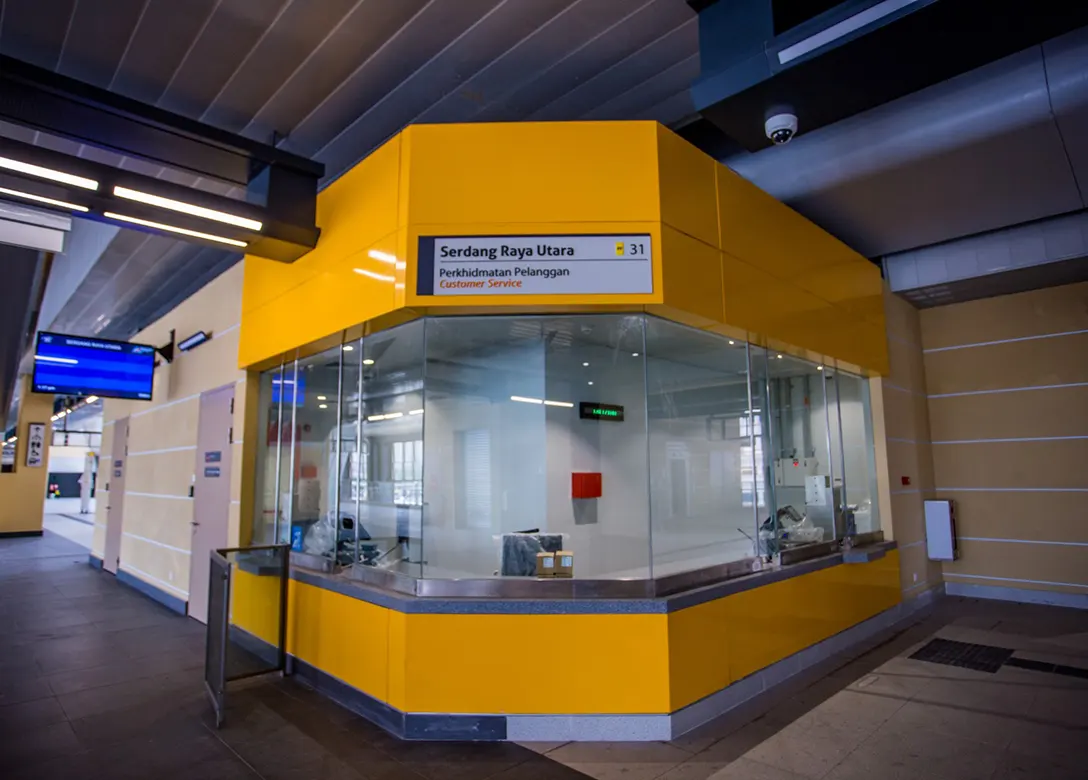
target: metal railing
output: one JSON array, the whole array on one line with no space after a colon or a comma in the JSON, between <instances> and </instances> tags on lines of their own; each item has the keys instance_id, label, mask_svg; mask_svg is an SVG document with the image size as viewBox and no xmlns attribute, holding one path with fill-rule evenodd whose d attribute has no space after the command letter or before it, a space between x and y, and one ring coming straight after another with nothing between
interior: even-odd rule
<instances>
[{"instance_id":1,"label":"metal railing","mask_svg":"<svg viewBox=\"0 0 1088 780\"><path fill-rule=\"evenodd\" d=\"M286 672L287 591L289 574L289 545L270 545L216 550L210 553L205 670L205 687L215 712L217 728L224 722L226 689L229 682L279 671Z\"/></svg>"}]
</instances>

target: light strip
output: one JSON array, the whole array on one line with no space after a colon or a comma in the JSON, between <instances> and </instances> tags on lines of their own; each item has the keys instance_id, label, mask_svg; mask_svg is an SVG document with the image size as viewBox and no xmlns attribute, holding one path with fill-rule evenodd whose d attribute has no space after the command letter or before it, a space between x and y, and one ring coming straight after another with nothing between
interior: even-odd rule
<instances>
[{"instance_id":1,"label":"light strip","mask_svg":"<svg viewBox=\"0 0 1088 780\"><path fill-rule=\"evenodd\" d=\"M34 358L37 361L41 361L53 363L69 364L74 365L78 364L78 360L74 359L54 357L39 355L35 355Z\"/></svg>"},{"instance_id":2,"label":"light strip","mask_svg":"<svg viewBox=\"0 0 1088 780\"><path fill-rule=\"evenodd\" d=\"M383 275L369 270L358 268L354 268L353 271L358 274L381 281L390 283L395 282L395 278L392 276Z\"/></svg>"},{"instance_id":3,"label":"light strip","mask_svg":"<svg viewBox=\"0 0 1088 780\"><path fill-rule=\"evenodd\" d=\"M93 404L99 400L98 396L92 395L85 398L85 404Z\"/></svg>"},{"instance_id":4,"label":"light strip","mask_svg":"<svg viewBox=\"0 0 1088 780\"><path fill-rule=\"evenodd\" d=\"M781 50L778 54L779 64L786 64L876 21L918 2L920 0L884 0L815 34Z\"/></svg>"},{"instance_id":5,"label":"light strip","mask_svg":"<svg viewBox=\"0 0 1088 780\"><path fill-rule=\"evenodd\" d=\"M241 241L221 236L205 233L184 228L118 214L113 212L105 212L104 216L108 218L136 224L161 230L222 243L243 248L247 246L246 242Z\"/></svg>"},{"instance_id":6,"label":"light strip","mask_svg":"<svg viewBox=\"0 0 1088 780\"><path fill-rule=\"evenodd\" d=\"M573 408L574 404L570 402L564 402L556 401L546 400L542 403L547 406L567 408Z\"/></svg>"},{"instance_id":7,"label":"light strip","mask_svg":"<svg viewBox=\"0 0 1088 780\"><path fill-rule=\"evenodd\" d=\"M409 411L409 415L415 416L416 415L420 415L424 414L425 409L415 409Z\"/></svg>"},{"instance_id":8,"label":"light strip","mask_svg":"<svg viewBox=\"0 0 1088 780\"><path fill-rule=\"evenodd\" d=\"M232 225L257 232L261 230L263 226L260 221L235 215L229 213L163 197L119 186L115 186L112 193L118 197L194 216Z\"/></svg>"},{"instance_id":9,"label":"light strip","mask_svg":"<svg viewBox=\"0 0 1088 780\"><path fill-rule=\"evenodd\" d=\"M543 404L545 400L541 399L518 396L510 396L511 401L534 404Z\"/></svg>"},{"instance_id":10,"label":"light strip","mask_svg":"<svg viewBox=\"0 0 1088 780\"><path fill-rule=\"evenodd\" d=\"M377 260L381 262L396 266L397 264L397 258L391 254L377 250L372 249L368 251L368 256L373 259Z\"/></svg>"},{"instance_id":11,"label":"light strip","mask_svg":"<svg viewBox=\"0 0 1088 780\"><path fill-rule=\"evenodd\" d=\"M56 206L82 212L88 212L89 208L80 205L16 190L0 187L0 194L4 194L15 197L21 198L35 202Z\"/></svg>"},{"instance_id":12,"label":"light strip","mask_svg":"<svg viewBox=\"0 0 1088 780\"><path fill-rule=\"evenodd\" d=\"M31 164L8 158L0 157L0 167L17 172L90 190L97 190L100 184L95 180Z\"/></svg>"}]
</instances>

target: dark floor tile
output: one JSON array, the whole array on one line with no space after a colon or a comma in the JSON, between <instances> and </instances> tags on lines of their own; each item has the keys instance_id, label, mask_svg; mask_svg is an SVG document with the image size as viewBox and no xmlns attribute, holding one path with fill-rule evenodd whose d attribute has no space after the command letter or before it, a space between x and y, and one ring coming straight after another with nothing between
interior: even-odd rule
<instances>
[{"instance_id":1,"label":"dark floor tile","mask_svg":"<svg viewBox=\"0 0 1088 780\"><path fill-rule=\"evenodd\" d=\"M4 682L0 682L0 706L20 703L48 697L52 697L53 693L45 679L38 677Z\"/></svg>"},{"instance_id":2,"label":"dark floor tile","mask_svg":"<svg viewBox=\"0 0 1088 780\"><path fill-rule=\"evenodd\" d=\"M523 762L491 776L491 780L584 780L590 776L542 756L535 756Z\"/></svg>"},{"instance_id":3,"label":"dark floor tile","mask_svg":"<svg viewBox=\"0 0 1088 780\"><path fill-rule=\"evenodd\" d=\"M0 706L0 734L15 734L63 722L67 720L65 713L59 702L54 697L36 699L31 701Z\"/></svg>"},{"instance_id":4,"label":"dark floor tile","mask_svg":"<svg viewBox=\"0 0 1088 780\"><path fill-rule=\"evenodd\" d=\"M188 678L182 678L172 675L158 675L57 696L69 717L75 720L114 711L121 711L136 707L159 705L166 711L188 704L204 696L203 688Z\"/></svg>"},{"instance_id":5,"label":"dark floor tile","mask_svg":"<svg viewBox=\"0 0 1088 780\"><path fill-rule=\"evenodd\" d=\"M81 752L82 746L68 723L62 722L35 729L12 733L0 731L0 771L2 777L7 769L22 768L49 761L60 756L71 756Z\"/></svg>"}]
</instances>

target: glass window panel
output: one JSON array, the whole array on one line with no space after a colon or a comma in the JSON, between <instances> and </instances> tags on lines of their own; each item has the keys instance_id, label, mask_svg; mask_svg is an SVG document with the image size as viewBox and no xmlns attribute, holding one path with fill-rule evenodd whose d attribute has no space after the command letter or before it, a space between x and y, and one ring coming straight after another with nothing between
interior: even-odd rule
<instances>
[{"instance_id":1,"label":"glass window panel","mask_svg":"<svg viewBox=\"0 0 1088 780\"><path fill-rule=\"evenodd\" d=\"M360 384L362 372L360 342L356 341L344 345L340 395L338 400L340 409L340 449L338 469L339 497L339 522L353 561L359 560L359 552L356 548L356 519L359 515L359 502L365 498L365 450L361 451L359 446L360 430Z\"/></svg>"},{"instance_id":2,"label":"glass window panel","mask_svg":"<svg viewBox=\"0 0 1088 780\"><path fill-rule=\"evenodd\" d=\"M758 498L757 517L759 528L758 536L760 555L771 556L778 552L778 528L775 498L775 468L777 445L773 438L772 410L768 392L768 354L766 350L749 344L750 381L752 404L751 425L742 425L742 429L750 429L752 441L749 445L753 453L753 480ZM746 489L746 502L749 498L750 492Z\"/></svg>"},{"instance_id":3,"label":"glass window panel","mask_svg":"<svg viewBox=\"0 0 1088 780\"><path fill-rule=\"evenodd\" d=\"M866 533L880 529L876 484L876 471L869 384L868 379L838 370L834 375L837 385L842 433L842 439L847 527L851 518L857 533Z\"/></svg>"},{"instance_id":4,"label":"glass window panel","mask_svg":"<svg viewBox=\"0 0 1088 780\"><path fill-rule=\"evenodd\" d=\"M788 545L827 541L836 538L837 505L835 480L840 469L837 456L832 454L829 426L829 411L826 406L824 373L821 366L777 352L768 352L766 364L771 430L776 518L782 543Z\"/></svg>"},{"instance_id":5,"label":"glass window panel","mask_svg":"<svg viewBox=\"0 0 1088 780\"><path fill-rule=\"evenodd\" d=\"M362 539L363 565L376 565L420 577L423 558L422 520L422 479L414 479L415 464L408 455L423 438L424 413L423 378L423 321L419 320L366 337L361 342L362 373L361 452L358 468L364 482L360 489L358 520Z\"/></svg>"},{"instance_id":6,"label":"glass window panel","mask_svg":"<svg viewBox=\"0 0 1088 780\"><path fill-rule=\"evenodd\" d=\"M748 420L749 398L746 344L654 318L647 318L646 359L649 429L649 471L653 545L653 576L658 577L754 556L756 527L753 503L759 496L753 461L753 449Z\"/></svg>"},{"instance_id":7,"label":"glass window panel","mask_svg":"<svg viewBox=\"0 0 1088 780\"><path fill-rule=\"evenodd\" d=\"M275 484L276 495L275 543L294 543L298 540L291 538L291 526L294 516L295 469L298 441L296 423L297 401L303 399L303 394L296 392L296 367L293 359L277 374L273 376L272 401L279 404L277 431L278 460Z\"/></svg>"},{"instance_id":8,"label":"glass window panel","mask_svg":"<svg viewBox=\"0 0 1088 780\"><path fill-rule=\"evenodd\" d=\"M273 544L276 540L276 527L277 505L276 500L278 468L279 442L281 436L280 417L280 388L282 384L282 369L263 372L259 378L259 418L257 430L261 433L256 449L256 492L250 542L255 545Z\"/></svg>"}]
</instances>

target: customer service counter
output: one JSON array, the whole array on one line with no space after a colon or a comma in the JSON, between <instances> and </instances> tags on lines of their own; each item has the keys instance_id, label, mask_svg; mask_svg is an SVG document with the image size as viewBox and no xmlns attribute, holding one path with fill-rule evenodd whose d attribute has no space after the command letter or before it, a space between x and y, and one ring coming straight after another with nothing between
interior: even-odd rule
<instances>
[{"instance_id":1,"label":"customer service counter","mask_svg":"<svg viewBox=\"0 0 1088 780\"><path fill-rule=\"evenodd\" d=\"M885 541L868 381L887 370L882 283L876 266L658 124L622 122L415 126L396 136L321 193L318 199L319 246L291 265L247 256L238 363L248 373L240 519L243 544L289 543L295 552L289 591L288 646L296 674L400 735L416 738L547 740L671 738L901 618L898 552ZM259 639L276 633L259 606L273 587L257 574L239 570L232 603L234 625Z\"/></svg>"}]
</instances>

